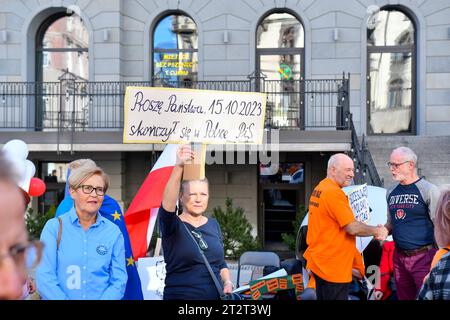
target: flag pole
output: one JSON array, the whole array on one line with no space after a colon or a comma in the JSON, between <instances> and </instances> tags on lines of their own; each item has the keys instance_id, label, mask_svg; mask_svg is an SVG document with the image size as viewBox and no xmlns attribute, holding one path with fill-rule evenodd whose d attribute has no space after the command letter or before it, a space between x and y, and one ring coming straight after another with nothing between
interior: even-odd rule
<instances>
[{"instance_id":1,"label":"flag pole","mask_svg":"<svg viewBox=\"0 0 450 320\"><path fill-rule=\"evenodd\" d=\"M161 231L159 225L159 213L156 218L155 224L156 232L156 243L154 253L154 257L160 256L161 254L162 238Z\"/></svg>"}]
</instances>

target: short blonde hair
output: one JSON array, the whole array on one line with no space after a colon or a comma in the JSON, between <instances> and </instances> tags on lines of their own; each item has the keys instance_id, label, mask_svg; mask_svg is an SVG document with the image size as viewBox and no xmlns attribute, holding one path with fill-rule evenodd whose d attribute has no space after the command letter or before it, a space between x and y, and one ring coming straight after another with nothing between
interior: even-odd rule
<instances>
[{"instance_id":1,"label":"short blonde hair","mask_svg":"<svg viewBox=\"0 0 450 320\"><path fill-rule=\"evenodd\" d=\"M87 165L95 167L97 166L95 162L93 160L89 159L78 159L69 163L69 166L70 170L73 170L83 165Z\"/></svg>"},{"instance_id":2,"label":"short blonde hair","mask_svg":"<svg viewBox=\"0 0 450 320\"><path fill-rule=\"evenodd\" d=\"M76 189L80 187L82 183L94 175L100 175L104 182L104 187L105 193L109 186L109 178L107 174L90 159L85 159L90 161L83 162L78 166L71 171L68 181L69 185L72 189Z\"/></svg>"},{"instance_id":3,"label":"short blonde hair","mask_svg":"<svg viewBox=\"0 0 450 320\"><path fill-rule=\"evenodd\" d=\"M435 236L436 242L439 247L444 247L450 245L450 188L446 188L442 190L437 204L436 210L436 214L434 222L435 230Z\"/></svg>"}]
</instances>

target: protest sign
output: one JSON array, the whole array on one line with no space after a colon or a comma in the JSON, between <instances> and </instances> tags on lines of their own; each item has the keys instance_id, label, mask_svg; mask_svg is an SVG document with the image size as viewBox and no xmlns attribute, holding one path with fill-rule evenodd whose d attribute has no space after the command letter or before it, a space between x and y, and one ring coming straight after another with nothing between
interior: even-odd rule
<instances>
[{"instance_id":1,"label":"protest sign","mask_svg":"<svg viewBox=\"0 0 450 320\"><path fill-rule=\"evenodd\" d=\"M283 290L294 289L297 296L304 291L303 283L303 279L302 274L293 274L280 277L271 278L266 280L262 279L257 280L249 282L250 288L250 295L253 300L259 300L263 299L265 294L277 292Z\"/></svg>"},{"instance_id":2,"label":"protest sign","mask_svg":"<svg viewBox=\"0 0 450 320\"><path fill-rule=\"evenodd\" d=\"M141 282L141 286L143 294L144 300L162 300L165 283L165 276L166 274L164 258L163 256L158 256L156 257L147 257L138 259L137 266L138 271Z\"/></svg>"},{"instance_id":3,"label":"protest sign","mask_svg":"<svg viewBox=\"0 0 450 320\"><path fill-rule=\"evenodd\" d=\"M183 89L171 88L137 87L127 87L124 106L124 124L123 143L183 143L194 142L206 144L262 144L263 132L266 104L266 94L262 93Z\"/></svg>"},{"instance_id":4,"label":"protest sign","mask_svg":"<svg viewBox=\"0 0 450 320\"><path fill-rule=\"evenodd\" d=\"M348 194L349 203L357 221L364 223L368 222L370 219L370 212L368 196L368 189L367 184L363 184L351 190Z\"/></svg>"}]
</instances>

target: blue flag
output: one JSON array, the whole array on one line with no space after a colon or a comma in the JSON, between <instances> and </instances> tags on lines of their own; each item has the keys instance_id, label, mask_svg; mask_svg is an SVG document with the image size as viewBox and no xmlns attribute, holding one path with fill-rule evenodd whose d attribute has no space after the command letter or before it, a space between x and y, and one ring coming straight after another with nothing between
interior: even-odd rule
<instances>
[{"instance_id":1,"label":"blue flag","mask_svg":"<svg viewBox=\"0 0 450 320\"><path fill-rule=\"evenodd\" d=\"M64 198L58 206L55 214L55 218L69 211L73 206L73 200L71 197L69 192L68 181L70 174L70 167L67 171L66 181Z\"/></svg>"},{"instance_id":2,"label":"blue flag","mask_svg":"<svg viewBox=\"0 0 450 320\"><path fill-rule=\"evenodd\" d=\"M99 211L102 216L105 217L117 225L120 229L124 237L125 245L125 249L127 269L128 279L126 288L123 300L143 300L143 295L141 287L141 283L137 269L132 252L131 245L127 229L125 224L124 217L122 213L119 205L116 200L112 198L105 194L104 199Z\"/></svg>"},{"instance_id":3,"label":"blue flag","mask_svg":"<svg viewBox=\"0 0 450 320\"><path fill-rule=\"evenodd\" d=\"M99 211L101 215L116 224L120 229L124 237L126 260L128 279L123 300L143 300L143 295L139 275L137 270L132 252L129 236L125 225L124 218L119 205L115 199L105 194L104 199ZM55 215L56 217L69 211L73 206L73 200L70 195L68 189L68 184L66 181L66 186L65 197L58 207ZM69 176L70 172L69 170L67 176Z\"/></svg>"}]
</instances>

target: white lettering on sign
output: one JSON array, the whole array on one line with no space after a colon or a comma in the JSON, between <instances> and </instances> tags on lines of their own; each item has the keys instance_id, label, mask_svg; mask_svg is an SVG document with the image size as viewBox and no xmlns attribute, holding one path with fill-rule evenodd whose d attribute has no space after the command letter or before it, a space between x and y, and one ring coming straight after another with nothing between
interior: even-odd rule
<instances>
[{"instance_id":1,"label":"white lettering on sign","mask_svg":"<svg viewBox=\"0 0 450 320\"><path fill-rule=\"evenodd\" d=\"M125 117L123 143L175 143L196 142L208 144L262 144L266 99L266 94L262 93L202 90L145 87L127 87L124 106Z\"/></svg>"}]
</instances>

